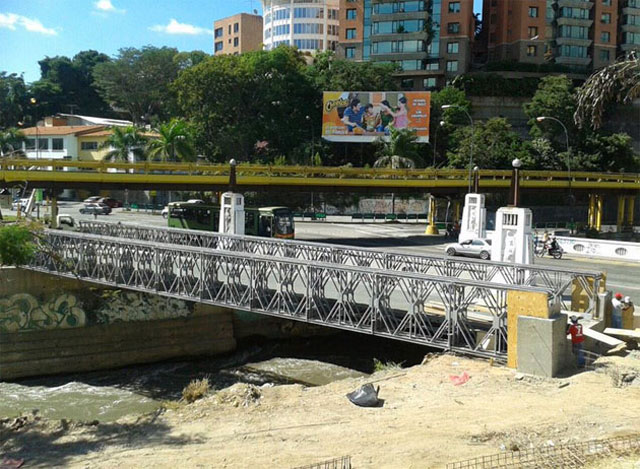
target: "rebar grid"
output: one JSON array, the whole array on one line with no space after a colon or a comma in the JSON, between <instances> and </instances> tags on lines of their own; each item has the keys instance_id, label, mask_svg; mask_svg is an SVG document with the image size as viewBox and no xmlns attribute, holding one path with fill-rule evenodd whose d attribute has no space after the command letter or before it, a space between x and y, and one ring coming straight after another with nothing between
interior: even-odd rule
<instances>
[{"instance_id":1,"label":"rebar grid","mask_svg":"<svg viewBox=\"0 0 640 469\"><path fill-rule=\"evenodd\" d=\"M563 310L571 310L569 299L574 283L578 283L590 300L585 310L586 313L596 313L597 294L603 273L593 271L555 267L487 261L430 255L421 255L312 242L285 240L248 236L228 235L196 230L150 227L140 225L92 221L79 221L80 231L93 234L160 243L212 248L221 248L225 250L291 258L336 264L385 269L406 272L416 272L448 277L463 278L488 282L493 281L514 285L536 285L550 288L555 299L561 301Z\"/></svg>"},{"instance_id":2,"label":"rebar grid","mask_svg":"<svg viewBox=\"0 0 640 469\"><path fill-rule=\"evenodd\" d=\"M351 456L344 456L338 458L304 466L300 466L292 469L351 469Z\"/></svg>"},{"instance_id":3,"label":"rebar grid","mask_svg":"<svg viewBox=\"0 0 640 469\"><path fill-rule=\"evenodd\" d=\"M108 237L81 233L47 230L41 240L53 254L40 250L27 268L116 287L280 317L425 345L449 351L502 360L507 357L507 291L543 292L552 301L550 289L445 277L414 272L403 272L263 255ZM430 312L424 307L437 299L445 306L443 312Z\"/></svg>"},{"instance_id":4,"label":"rebar grid","mask_svg":"<svg viewBox=\"0 0 640 469\"><path fill-rule=\"evenodd\" d=\"M447 464L447 469L525 469L544 468L555 469L584 467L586 463L605 457L632 454L640 452L640 435L633 435L579 443L574 443L556 446L547 446L517 451L500 453Z\"/></svg>"}]
</instances>

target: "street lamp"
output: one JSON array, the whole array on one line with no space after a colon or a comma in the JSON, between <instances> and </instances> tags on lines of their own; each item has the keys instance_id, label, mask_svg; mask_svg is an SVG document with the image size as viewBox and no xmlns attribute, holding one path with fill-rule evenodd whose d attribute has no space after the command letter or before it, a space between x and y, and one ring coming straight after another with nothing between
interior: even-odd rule
<instances>
[{"instance_id":1,"label":"street lamp","mask_svg":"<svg viewBox=\"0 0 640 469\"><path fill-rule=\"evenodd\" d=\"M30 98L30 102L34 107L35 124L36 130L36 159L39 160L39 136L38 127L37 112L36 107L37 101L34 97Z\"/></svg>"},{"instance_id":2,"label":"street lamp","mask_svg":"<svg viewBox=\"0 0 640 469\"><path fill-rule=\"evenodd\" d=\"M512 161L513 170L511 183L512 191L512 197L513 195L512 204L516 208L519 204L519 170L522 164L521 160L517 158Z\"/></svg>"},{"instance_id":3,"label":"street lamp","mask_svg":"<svg viewBox=\"0 0 640 469\"><path fill-rule=\"evenodd\" d=\"M566 164L567 164L569 184L569 201L571 205L573 204L572 187L571 175L570 152L568 131L566 127L563 122L558 119L553 117L544 116L540 116L536 118L536 122L542 122L546 120L551 120L559 123L562 127L565 133L565 139L567 154Z\"/></svg>"},{"instance_id":4,"label":"street lamp","mask_svg":"<svg viewBox=\"0 0 640 469\"><path fill-rule=\"evenodd\" d=\"M434 134L433 154L433 161L432 165L435 170L436 160L437 140L437 138L438 130L444 126L445 125L445 121L440 121L438 127L436 127L435 136Z\"/></svg>"},{"instance_id":5,"label":"street lamp","mask_svg":"<svg viewBox=\"0 0 640 469\"><path fill-rule=\"evenodd\" d=\"M474 127L473 120L469 113L462 107L458 105L452 104L448 104L446 105L442 105L440 109L444 110L452 108L457 108L463 111L469 119L470 121L472 132L471 134L470 147L469 174L468 189L469 194L471 191L472 170L473 164L473 147Z\"/></svg>"}]
</instances>

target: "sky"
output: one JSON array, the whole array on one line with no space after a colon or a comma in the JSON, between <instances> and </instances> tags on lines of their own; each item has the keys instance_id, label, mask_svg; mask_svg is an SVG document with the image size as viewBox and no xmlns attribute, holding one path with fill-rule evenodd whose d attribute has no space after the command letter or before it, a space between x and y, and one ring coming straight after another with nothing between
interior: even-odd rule
<instances>
[{"instance_id":1,"label":"sky","mask_svg":"<svg viewBox=\"0 0 640 469\"><path fill-rule=\"evenodd\" d=\"M261 15L261 2L257 0L0 0L0 71L11 73L24 74L25 81L30 82L40 79L40 70L37 62L45 57L64 56L71 58L80 51L92 49L114 57L120 48L131 47L139 48L146 45L174 47L181 51L201 50L211 54L213 45L212 35L213 21L242 12L252 13L255 8ZM482 0L474 0L474 11L480 11Z\"/></svg>"}]
</instances>

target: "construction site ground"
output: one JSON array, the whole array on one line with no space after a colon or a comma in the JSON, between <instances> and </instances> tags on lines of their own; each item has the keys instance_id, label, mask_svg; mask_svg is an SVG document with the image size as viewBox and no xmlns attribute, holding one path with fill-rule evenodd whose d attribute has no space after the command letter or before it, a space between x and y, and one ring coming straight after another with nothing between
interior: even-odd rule
<instances>
[{"instance_id":1,"label":"construction site ground","mask_svg":"<svg viewBox=\"0 0 640 469\"><path fill-rule=\"evenodd\" d=\"M4 457L23 458L27 467L111 468L291 468L350 454L353 468L444 468L448 462L543 445L555 445L619 436L640 434L640 355L637 351L626 357L600 358L596 369L559 379L546 379L520 375L513 370L482 360L449 355L428 355L422 364L407 369L391 368L364 378L342 380L320 387L289 385L255 387L244 384L237 384L190 404L168 402L165 410L141 417L124 419L114 423L51 421L32 416L0 421L0 452ZM369 381L380 387L379 397L384 400L382 407L362 408L354 405L344 396ZM640 455L627 455L593 463L594 468L639 467ZM470 378L465 384L454 385L452 378L466 372Z\"/></svg>"}]
</instances>

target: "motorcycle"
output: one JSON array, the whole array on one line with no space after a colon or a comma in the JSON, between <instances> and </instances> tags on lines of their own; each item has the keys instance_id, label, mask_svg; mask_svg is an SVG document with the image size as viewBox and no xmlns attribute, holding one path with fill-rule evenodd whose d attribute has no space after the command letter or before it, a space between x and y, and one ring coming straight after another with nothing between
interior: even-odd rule
<instances>
[{"instance_id":1,"label":"motorcycle","mask_svg":"<svg viewBox=\"0 0 640 469\"><path fill-rule=\"evenodd\" d=\"M551 242L553 243L545 244L541 243L537 243L535 247L535 255L538 257L544 257L545 253L551 256L555 259L561 259L564 252L557 242Z\"/></svg>"}]
</instances>

